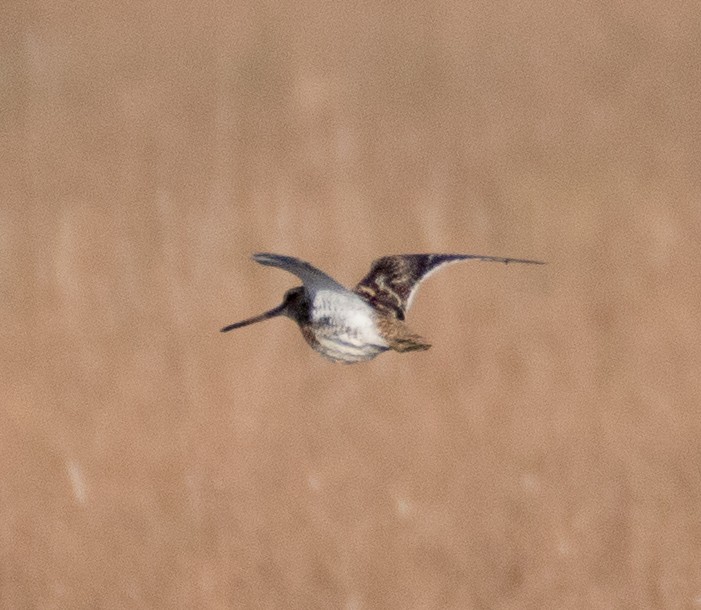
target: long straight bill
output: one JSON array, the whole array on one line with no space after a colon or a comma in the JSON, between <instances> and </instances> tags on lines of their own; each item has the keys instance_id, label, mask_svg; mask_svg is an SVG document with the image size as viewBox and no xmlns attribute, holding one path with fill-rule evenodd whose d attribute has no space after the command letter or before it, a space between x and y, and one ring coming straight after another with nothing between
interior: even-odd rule
<instances>
[{"instance_id":1,"label":"long straight bill","mask_svg":"<svg viewBox=\"0 0 701 610\"><path fill-rule=\"evenodd\" d=\"M223 327L220 332L226 332L252 324L266 320L283 314L285 309L285 305L284 303L279 306L260 315L236 323Z\"/></svg>"}]
</instances>

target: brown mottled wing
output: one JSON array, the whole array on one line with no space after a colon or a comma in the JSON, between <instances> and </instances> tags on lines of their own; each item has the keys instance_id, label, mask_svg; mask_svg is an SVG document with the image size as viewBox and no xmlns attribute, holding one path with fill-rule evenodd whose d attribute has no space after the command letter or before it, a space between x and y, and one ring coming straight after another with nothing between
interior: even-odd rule
<instances>
[{"instance_id":1,"label":"brown mottled wing","mask_svg":"<svg viewBox=\"0 0 701 610\"><path fill-rule=\"evenodd\" d=\"M378 259L373 262L369 273L359 282L354 291L380 311L394 316L400 320L404 320L406 312L409 308L416 290L422 280L442 266L451 263L469 259L506 263L544 264L539 261L522 259L463 254L414 254L389 256Z\"/></svg>"},{"instance_id":2,"label":"brown mottled wing","mask_svg":"<svg viewBox=\"0 0 701 610\"><path fill-rule=\"evenodd\" d=\"M394 316L378 316L376 322L383 336L388 343L391 349L400 352L430 349L431 345L419 335L415 334L406 326L405 322Z\"/></svg>"}]
</instances>

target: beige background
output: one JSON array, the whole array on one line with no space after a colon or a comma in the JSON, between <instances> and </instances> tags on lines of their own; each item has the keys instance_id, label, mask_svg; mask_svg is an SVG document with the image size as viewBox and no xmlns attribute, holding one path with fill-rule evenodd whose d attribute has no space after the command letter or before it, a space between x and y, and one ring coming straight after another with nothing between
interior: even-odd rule
<instances>
[{"instance_id":1,"label":"beige background","mask_svg":"<svg viewBox=\"0 0 701 610\"><path fill-rule=\"evenodd\" d=\"M0 605L4 608L701 608L701 420L699 416L701 200L701 14L695 2L359 2L104 2L5 2L0 23L0 134L2 141L0 181L0 336ZM296 278L249 261L252 251L288 253L310 260L349 285L363 277L372 259L387 253L442 251L531 257L549 260L547 268L466 263L448 268L425 282L409 317L410 326L435 344L429 352L385 355L370 363L347 367L328 363L307 347L292 322L280 319L222 336L218 328L276 305Z\"/></svg>"}]
</instances>

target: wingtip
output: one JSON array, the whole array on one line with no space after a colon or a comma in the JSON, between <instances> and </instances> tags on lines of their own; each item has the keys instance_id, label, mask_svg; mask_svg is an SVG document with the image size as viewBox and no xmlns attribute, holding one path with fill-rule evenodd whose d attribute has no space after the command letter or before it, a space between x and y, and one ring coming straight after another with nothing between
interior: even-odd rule
<instances>
[{"instance_id":1,"label":"wingtip","mask_svg":"<svg viewBox=\"0 0 701 610\"><path fill-rule=\"evenodd\" d=\"M524 259L508 258L503 261L506 265L513 263L529 264L538 265L544 265L549 264L545 261L534 260L528 259Z\"/></svg>"},{"instance_id":2,"label":"wingtip","mask_svg":"<svg viewBox=\"0 0 701 610\"><path fill-rule=\"evenodd\" d=\"M280 258L280 256L272 253L266 252L261 252L257 253L254 253L251 257L254 261L258 263L263 265L270 264L270 262Z\"/></svg>"}]
</instances>

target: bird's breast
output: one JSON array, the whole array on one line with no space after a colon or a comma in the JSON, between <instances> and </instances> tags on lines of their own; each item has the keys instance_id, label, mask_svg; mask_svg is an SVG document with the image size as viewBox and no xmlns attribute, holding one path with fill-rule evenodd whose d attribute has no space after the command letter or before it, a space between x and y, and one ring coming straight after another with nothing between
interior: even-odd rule
<instances>
[{"instance_id":1,"label":"bird's breast","mask_svg":"<svg viewBox=\"0 0 701 610\"><path fill-rule=\"evenodd\" d=\"M334 361L351 363L369 360L390 347L377 326L374 310L355 294L330 291L320 291L312 303L308 328L302 328L304 337L312 347L326 357Z\"/></svg>"}]
</instances>

